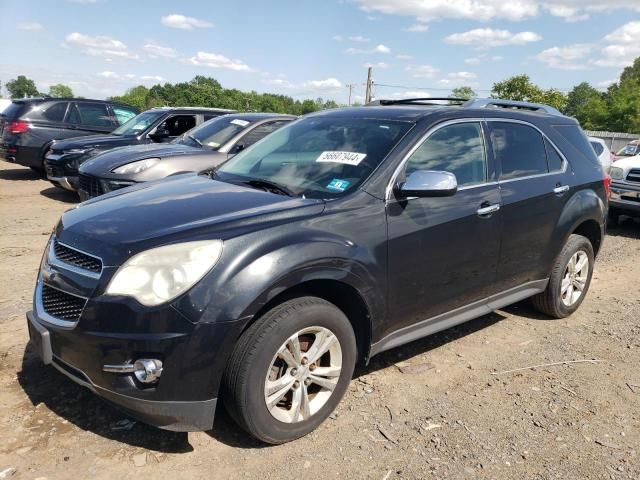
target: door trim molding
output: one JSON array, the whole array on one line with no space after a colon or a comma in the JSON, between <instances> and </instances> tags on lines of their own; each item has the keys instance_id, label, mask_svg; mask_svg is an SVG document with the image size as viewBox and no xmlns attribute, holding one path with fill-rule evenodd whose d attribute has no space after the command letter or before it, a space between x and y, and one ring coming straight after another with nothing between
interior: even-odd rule
<instances>
[{"instance_id":1,"label":"door trim molding","mask_svg":"<svg viewBox=\"0 0 640 480\"><path fill-rule=\"evenodd\" d=\"M369 358L382 352L411 342L484 315L532 296L545 290L549 279L532 281L477 301L470 304L402 328L393 332L371 345Z\"/></svg>"}]
</instances>

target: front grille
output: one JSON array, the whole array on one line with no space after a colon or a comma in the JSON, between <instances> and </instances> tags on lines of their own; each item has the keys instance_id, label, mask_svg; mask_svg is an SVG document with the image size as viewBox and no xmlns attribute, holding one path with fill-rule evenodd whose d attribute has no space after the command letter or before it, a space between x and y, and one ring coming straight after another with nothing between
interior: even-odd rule
<instances>
[{"instance_id":1,"label":"front grille","mask_svg":"<svg viewBox=\"0 0 640 480\"><path fill-rule=\"evenodd\" d=\"M62 244L54 239L54 251L56 258L61 261L95 273L100 273L102 269L102 263L100 259L91 256Z\"/></svg>"},{"instance_id":2,"label":"front grille","mask_svg":"<svg viewBox=\"0 0 640 480\"><path fill-rule=\"evenodd\" d=\"M51 316L68 321L78 321L86 302L86 299L72 295L49 286L42 284L42 303L44 311Z\"/></svg>"},{"instance_id":3,"label":"front grille","mask_svg":"<svg viewBox=\"0 0 640 480\"><path fill-rule=\"evenodd\" d=\"M79 188L85 193L88 198L93 198L101 195L105 193L102 188L102 185L98 179L87 175L79 174Z\"/></svg>"},{"instance_id":4,"label":"front grille","mask_svg":"<svg viewBox=\"0 0 640 480\"><path fill-rule=\"evenodd\" d=\"M640 169L631 169L626 178L628 180L627 181L640 183Z\"/></svg>"}]
</instances>

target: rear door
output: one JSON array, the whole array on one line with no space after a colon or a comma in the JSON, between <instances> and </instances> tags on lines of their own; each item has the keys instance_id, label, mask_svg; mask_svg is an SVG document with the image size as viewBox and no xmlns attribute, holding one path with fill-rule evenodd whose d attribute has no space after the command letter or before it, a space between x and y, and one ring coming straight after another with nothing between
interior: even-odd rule
<instances>
[{"instance_id":1,"label":"rear door","mask_svg":"<svg viewBox=\"0 0 640 480\"><path fill-rule=\"evenodd\" d=\"M502 201L501 209L504 227L497 284L502 291L534 281L545 279L549 276L551 263L557 253L549 250L562 211L569 196L569 169L566 161L551 142L534 126L519 121L488 121L491 151L496 161Z\"/></svg>"},{"instance_id":2,"label":"rear door","mask_svg":"<svg viewBox=\"0 0 640 480\"><path fill-rule=\"evenodd\" d=\"M72 107L68 116L68 120L73 127L79 131L79 135L83 135L91 133L108 133L115 129L115 127L106 104L102 103L76 101Z\"/></svg>"},{"instance_id":3,"label":"rear door","mask_svg":"<svg viewBox=\"0 0 640 480\"><path fill-rule=\"evenodd\" d=\"M500 194L489 157L486 153L482 123L464 121L441 127L428 137L409 157L399 178L400 183L415 170L433 170L448 171L455 174L459 185L459 191L451 197L396 199L392 193L387 205L389 294L389 317L395 327L408 326L481 300L496 292L494 287L499 257L501 229Z\"/></svg>"}]
</instances>

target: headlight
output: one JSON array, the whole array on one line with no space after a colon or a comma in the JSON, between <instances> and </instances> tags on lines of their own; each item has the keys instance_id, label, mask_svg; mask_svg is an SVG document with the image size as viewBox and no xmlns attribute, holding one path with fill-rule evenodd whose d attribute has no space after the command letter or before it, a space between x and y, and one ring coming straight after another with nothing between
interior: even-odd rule
<instances>
[{"instance_id":1,"label":"headlight","mask_svg":"<svg viewBox=\"0 0 640 480\"><path fill-rule=\"evenodd\" d=\"M624 176L624 171L622 168L618 167L611 167L610 171L610 175L612 179L617 180L623 180Z\"/></svg>"},{"instance_id":2,"label":"headlight","mask_svg":"<svg viewBox=\"0 0 640 480\"><path fill-rule=\"evenodd\" d=\"M92 149L88 148L86 149L72 149L64 151L63 150L63 155L71 154L76 155L81 155L86 153L90 151Z\"/></svg>"},{"instance_id":3,"label":"headlight","mask_svg":"<svg viewBox=\"0 0 640 480\"><path fill-rule=\"evenodd\" d=\"M130 296L147 306L155 306L172 300L190 288L215 266L221 254L223 245L222 240L208 240L191 242L169 245L148 250L132 257L121 266L111 280L104 294Z\"/></svg>"},{"instance_id":4,"label":"headlight","mask_svg":"<svg viewBox=\"0 0 640 480\"><path fill-rule=\"evenodd\" d=\"M142 160L133 162L119 167L112 170L112 173L119 174L134 174L139 173L152 167L161 159L159 158L149 158Z\"/></svg>"}]
</instances>

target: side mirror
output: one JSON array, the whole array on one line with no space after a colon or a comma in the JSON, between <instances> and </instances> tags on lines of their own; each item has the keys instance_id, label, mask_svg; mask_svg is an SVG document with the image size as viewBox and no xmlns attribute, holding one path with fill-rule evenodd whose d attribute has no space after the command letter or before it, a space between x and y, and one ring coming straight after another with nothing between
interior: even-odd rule
<instances>
[{"instance_id":1,"label":"side mirror","mask_svg":"<svg viewBox=\"0 0 640 480\"><path fill-rule=\"evenodd\" d=\"M409 176L405 182L395 189L396 195L401 198L416 197L442 197L455 195L458 187L456 178L453 173L441 171L415 171Z\"/></svg>"},{"instance_id":2,"label":"side mirror","mask_svg":"<svg viewBox=\"0 0 640 480\"><path fill-rule=\"evenodd\" d=\"M243 143L239 143L235 145L231 152L231 153L235 154L245 149L245 145Z\"/></svg>"},{"instance_id":3,"label":"side mirror","mask_svg":"<svg viewBox=\"0 0 640 480\"><path fill-rule=\"evenodd\" d=\"M158 127L156 130L150 137L155 140L161 140L166 139L170 137L170 133L169 130L163 127Z\"/></svg>"}]
</instances>

